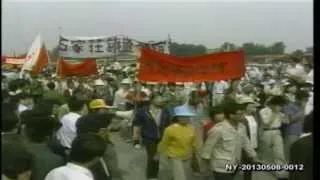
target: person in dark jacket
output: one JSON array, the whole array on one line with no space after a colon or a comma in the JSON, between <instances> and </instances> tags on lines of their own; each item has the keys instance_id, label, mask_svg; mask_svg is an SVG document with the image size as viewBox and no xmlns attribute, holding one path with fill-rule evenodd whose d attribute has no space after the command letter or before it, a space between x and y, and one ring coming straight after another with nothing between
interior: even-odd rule
<instances>
[{"instance_id":1,"label":"person in dark jacket","mask_svg":"<svg viewBox=\"0 0 320 180\"><path fill-rule=\"evenodd\" d=\"M118 165L117 153L116 152L113 144L109 138L109 133L107 128L109 125L113 116L112 114L107 114L91 113L84 116L79 119L76 124L77 130L77 136L84 134L96 134L103 138L106 144L106 149L104 154L102 158L93 166L89 169L91 170L95 180L122 180L123 178Z\"/></svg>"},{"instance_id":2,"label":"person in dark jacket","mask_svg":"<svg viewBox=\"0 0 320 180\"><path fill-rule=\"evenodd\" d=\"M153 95L150 97L151 103L148 107L144 107L137 110L133 122L134 132L133 137L135 146L139 143L139 137L141 136L146 149L147 157L147 164L146 175L147 179L154 179L158 178L159 166L159 160L157 156L157 146L163 134L165 128L169 126L170 124L169 112L163 108L164 103L162 97Z\"/></svg>"},{"instance_id":3,"label":"person in dark jacket","mask_svg":"<svg viewBox=\"0 0 320 180\"><path fill-rule=\"evenodd\" d=\"M1 147L2 154L5 154L5 156L2 156L1 161L1 179L4 180L9 180L13 179L20 180L29 180L31 176L32 172L31 170L32 164L32 157L30 153L20 146L15 146L18 144L6 144Z\"/></svg>"},{"instance_id":4,"label":"person in dark jacket","mask_svg":"<svg viewBox=\"0 0 320 180\"><path fill-rule=\"evenodd\" d=\"M256 152L258 148L258 145L260 128L258 119L257 114L257 109L260 105L259 103L255 102L253 98L246 96L248 97L243 97L238 100L238 103L242 105L244 109L244 114L242 122L243 124L246 128L246 134L249 140L251 145L254 149ZM252 164L253 162L246 152L247 151L242 150L242 163L245 164ZM251 180L252 178L252 171L248 171L244 172L244 180Z\"/></svg>"},{"instance_id":5,"label":"person in dark jacket","mask_svg":"<svg viewBox=\"0 0 320 180\"><path fill-rule=\"evenodd\" d=\"M47 112L51 110L45 110L41 111L37 109L27 111L24 117L26 126L27 143L25 143L26 150L32 154L32 173L31 180L43 180L50 171L56 168L65 164L64 158L54 153L51 149L48 144L48 138L52 135L53 129L56 123L56 122Z\"/></svg>"},{"instance_id":6,"label":"person in dark jacket","mask_svg":"<svg viewBox=\"0 0 320 180\"><path fill-rule=\"evenodd\" d=\"M289 178L289 180L309 180L314 179L313 176L313 158L314 160L313 153L313 112L311 112L306 118L304 124L304 133L301 138L294 143L291 147L290 152L290 164L293 164L298 165L299 170L298 168L296 171L290 171ZM320 167L315 167L318 168Z\"/></svg>"}]
</instances>

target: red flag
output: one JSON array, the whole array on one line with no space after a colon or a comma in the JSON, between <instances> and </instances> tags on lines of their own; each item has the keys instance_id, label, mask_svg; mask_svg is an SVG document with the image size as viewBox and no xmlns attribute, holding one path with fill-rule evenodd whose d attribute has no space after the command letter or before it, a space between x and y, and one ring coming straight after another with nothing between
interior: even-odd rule
<instances>
[{"instance_id":1,"label":"red flag","mask_svg":"<svg viewBox=\"0 0 320 180\"><path fill-rule=\"evenodd\" d=\"M26 56L22 69L22 74L24 71L28 71L32 73L33 74L39 74L45 66L46 65L48 64L49 60L48 52L44 43L42 40L40 35L39 34L32 44L30 49Z\"/></svg>"},{"instance_id":2,"label":"red flag","mask_svg":"<svg viewBox=\"0 0 320 180\"><path fill-rule=\"evenodd\" d=\"M61 59L57 61L57 75L64 76L84 76L89 75L96 74L98 73L95 59L86 59L82 61L72 62L73 63L69 62Z\"/></svg>"},{"instance_id":3,"label":"red flag","mask_svg":"<svg viewBox=\"0 0 320 180\"><path fill-rule=\"evenodd\" d=\"M211 81L231 79L243 77L245 72L244 56L244 52L242 50L238 51L228 52L221 52L217 53L191 57L178 57L170 55L159 53L155 51L145 48L141 48L141 56L139 59L139 68L137 76L139 80L144 81L176 82L186 82L207 81Z\"/></svg>"}]
</instances>

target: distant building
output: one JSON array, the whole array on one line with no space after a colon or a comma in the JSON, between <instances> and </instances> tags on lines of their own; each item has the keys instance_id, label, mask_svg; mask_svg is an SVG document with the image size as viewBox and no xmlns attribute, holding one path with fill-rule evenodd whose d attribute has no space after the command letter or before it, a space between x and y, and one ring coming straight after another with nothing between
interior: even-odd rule
<instances>
[{"instance_id":1,"label":"distant building","mask_svg":"<svg viewBox=\"0 0 320 180\"><path fill-rule=\"evenodd\" d=\"M305 56L313 56L313 47L308 47L307 49L306 47Z\"/></svg>"}]
</instances>

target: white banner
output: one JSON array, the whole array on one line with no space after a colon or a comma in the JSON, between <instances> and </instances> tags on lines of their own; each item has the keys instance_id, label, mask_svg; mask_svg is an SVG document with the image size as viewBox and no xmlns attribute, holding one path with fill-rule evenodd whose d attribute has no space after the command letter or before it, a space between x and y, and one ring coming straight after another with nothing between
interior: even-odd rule
<instances>
[{"instance_id":1,"label":"white banner","mask_svg":"<svg viewBox=\"0 0 320 180\"><path fill-rule=\"evenodd\" d=\"M124 36L102 37L70 37L60 36L59 41L59 55L63 57L70 58L102 58L119 55L134 55L136 51L135 50L136 46L142 45L144 46L146 45L158 50L161 52L166 52L166 48L167 44L166 41L160 42L154 43L156 42L151 42L145 43L134 40Z\"/></svg>"},{"instance_id":2,"label":"white banner","mask_svg":"<svg viewBox=\"0 0 320 180\"><path fill-rule=\"evenodd\" d=\"M42 40L40 35L38 35L32 44L30 49L25 59L25 61L22 68L22 71L26 70L28 71L32 71L33 66L35 65L38 59L40 52L40 51L42 44Z\"/></svg>"}]
</instances>

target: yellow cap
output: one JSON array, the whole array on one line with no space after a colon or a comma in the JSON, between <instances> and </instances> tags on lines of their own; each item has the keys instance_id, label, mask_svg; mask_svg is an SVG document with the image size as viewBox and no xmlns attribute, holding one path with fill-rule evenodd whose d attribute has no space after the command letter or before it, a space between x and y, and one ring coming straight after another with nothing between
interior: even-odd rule
<instances>
[{"instance_id":1,"label":"yellow cap","mask_svg":"<svg viewBox=\"0 0 320 180\"><path fill-rule=\"evenodd\" d=\"M108 108L108 107L103 99L94 99L96 100L92 100L89 104L89 108L92 109L107 108Z\"/></svg>"}]
</instances>

